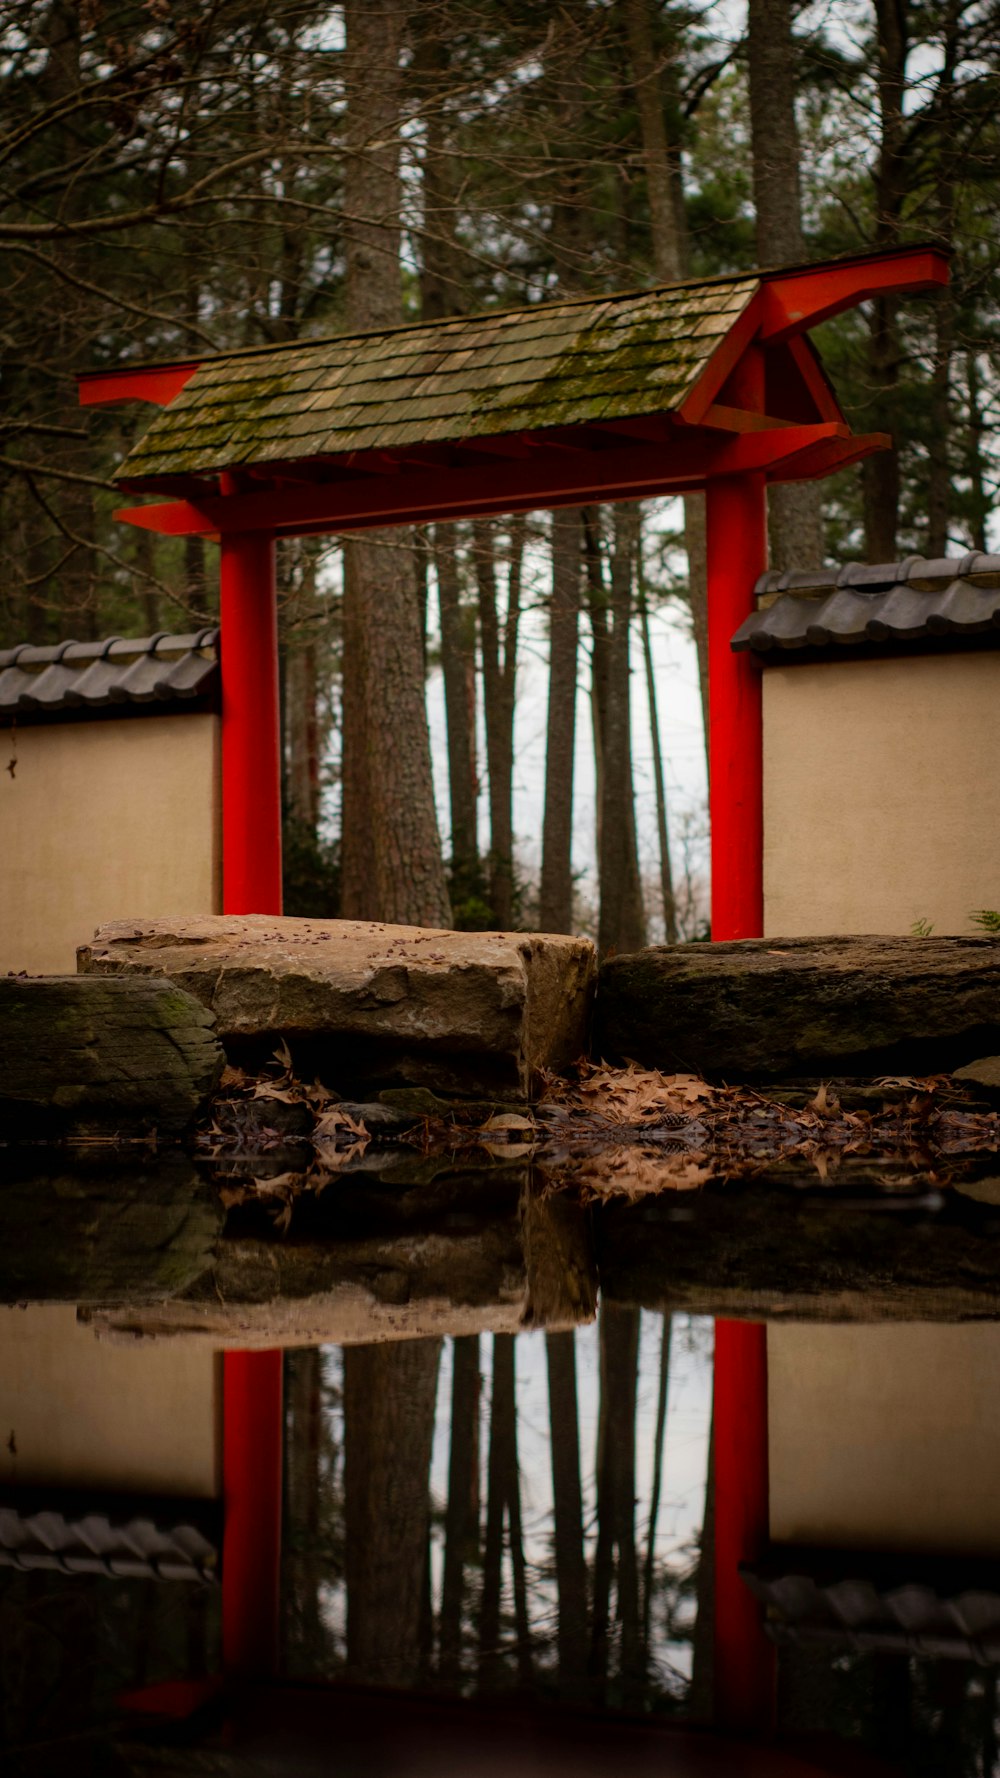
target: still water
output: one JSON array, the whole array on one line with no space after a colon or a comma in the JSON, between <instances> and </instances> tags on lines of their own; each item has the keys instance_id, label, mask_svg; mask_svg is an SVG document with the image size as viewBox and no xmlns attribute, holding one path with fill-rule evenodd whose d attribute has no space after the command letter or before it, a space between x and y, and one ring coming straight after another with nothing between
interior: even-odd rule
<instances>
[{"instance_id":1,"label":"still water","mask_svg":"<svg viewBox=\"0 0 1000 1778\"><path fill-rule=\"evenodd\" d=\"M996 1193L986 1177L952 1200L919 1180L846 1181L805 1210L801 1182L625 1206L573 1228L526 1201L524 1181L495 1168L488 1211L475 1218L455 1181L397 1189L352 1221L281 1240L238 1219L219 1230L200 1181L161 1170L114 1179L82 1172L5 1179L10 1217L34 1204L52 1256L5 1235L0 1314L0 1740L4 1778L102 1774L483 1775L510 1773L887 1774L988 1778L999 1772L997 1675L1000 1668L1000 1348ZM551 1314L539 1315L539 1219L566 1267L594 1268L597 1318L586 1289L544 1287ZM232 1429L241 1328L244 1342L285 1347L242 1374L251 1394L239 1444ZM276 1451L281 1465L279 1586L271 1599L274 1499L265 1473ZM767 1331L727 1346L709 1306L747 1326L755 1308ZM115 1227L127 1231L128 1275L117 1271ZM308 1345L287 1331L307 1321Z\"/></svg>"}]
</instances>

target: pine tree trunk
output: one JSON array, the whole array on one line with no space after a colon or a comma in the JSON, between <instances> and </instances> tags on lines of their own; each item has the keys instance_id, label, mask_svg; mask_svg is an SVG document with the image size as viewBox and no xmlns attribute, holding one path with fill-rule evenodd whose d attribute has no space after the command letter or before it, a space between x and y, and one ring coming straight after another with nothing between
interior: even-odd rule
<instances>
[{"instance_id":1,"label":"pine tree trunk","mask_svg":"<svg viewBox=\"0 0 1000 1778\"><path fill-rule=\"evenodd\" d=\"M639 610L642 638L656 803L660 870L660 881L665 943L676 943L678 938L676 906L668 828L665 776L660 736L654 665L650 634L647 598L642 576L641 548L640 544L639 569Z\"/></svg>"},{"instance_id":2,"label":"pine tree trunk","mask_svg":"<svg viewBox=\"0 0 1000 1778\"><path fill-rule=\"evenodd\" d=\"M905 123L903 111L908 50L909 0L876 0L880 148L876 184L876 247L890 246L898 239L905 191ZM868 382L872 392L867 417L868 428L897 435L899 374L902 353L898 328L898 298L881 296L872 303L868 351ZM869 562L890 562L896 558L900 494L899 458L895 447L875 453L862 464L866 550Z\"/></svg>"},{"instance_id":3,"label":"pine tree trunk","mask_svg":"<svg viewBox=\"0 0 1000 1778\"><path fill-rule=\"evenodd\" d=\"M754 0L748 11L748 55L757 257L761 267L801 263L806 255L801 223L800 154L795 109L798 76L796 47L792 30L793 0ZM770 555L773 567L783 570L820 566L823 557L822 510L819 483L775 484L768 491Z\"/></svg>"},{"instance_id":4,"label":"pine tree trunk","mask_svg":"<svg viewBox=\"0 0 1000 1778\"><path fill-rule=\"evenodd\" d=\"M549 613L550 650L542 861L539 922L542 932L571 933L573 909L572 856L573 772L575 739L580 578L581 510L561 509L552 514L552 585Z\"/></svg>"},{"instance_id":5,"label":"pine tree trunk","mask_svg":"<svg viewBox=\"0 0 1000 1778\"><path fill-rule=\"evenodd\" d=\"M966 354L966 382L968 413L968 432L967 459L970 488L971 524L971 543L973 548L985 553L987 548L986 535L986 524L991 512L991 503L986 484L986 470L983 446L986 423L983 412L978 356L974 348Z\"/></svg>"},{"instance_id":6,"label":"pine tree trunk","mask_svg":"<svg viewBox=\"0 0 1000 1778\"><path fill-rule=\"evenodd\" d=\"M478 841L478 791L476 771L475 710L475 647L470 649L465 614L461 608L459 571L454 525L440 525L435 527L434 549L439 598L442 672L444 683L451 827L452 900L456 908L480 892ZM469 698L470 678L473 696Z\"/></svg>"},{"instance_id":7,"label":"pine tree trunk","mask_svg":"<svg viewBox=\"0 0 1000 1778\"><path fill-rule=\"evenodd\" d=\"M403 532L383 531L344 545L342 904L345 916L435 926L449 926L451 916L437 825L424 694L422 633L413 554ZM353 330L396 325L401 321L399 125L401 116L400 61L408 15L399 0L349 0L345 8L346 168L345 207L351 218L346 247L345 322Z\"/></svg>"},{"instance_id":8,"label":"pine tree trunk","mask_svg":"<svg viewBox=\"0 0 1000 1778\"><path fill-rule=\"evenodd\" d=\"M513 733L517 645L520 617L522 566L526 526L523 516L510 520L507 595L502 637L497 605L495 534L493 523L482 519L473 525L473 545L478 594L483 668L484 713L489 785L490 836L489 891L492 918L499 929L510 929L514 916L513 799Z\"/></svg>"},{"instance_id":9,"label":"pine tree trunk","mask_svg":"<svg viewBox=\"0 0 1000 1778\"><path fill-rule=\"evenodd\" d=\"M631 753L630 653L632 586L638 540L638 509L628 502L615 508L615 542L611 576L611 612L613 625L608 660L607 702L604 717L604 760L599 871L600 889L599 948L604 955L611 951L631 952L645 945L645 926L637 852Z\"/></svg>"}]
</instances>

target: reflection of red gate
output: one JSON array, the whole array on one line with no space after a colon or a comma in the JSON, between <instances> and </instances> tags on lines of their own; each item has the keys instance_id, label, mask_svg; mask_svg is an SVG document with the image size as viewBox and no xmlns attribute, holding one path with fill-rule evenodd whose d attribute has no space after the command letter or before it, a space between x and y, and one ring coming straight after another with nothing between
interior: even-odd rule
<instances>
[{"instance_id":1,"label":"reflection of red gate","mask_svg":"<svg viewBox=\"0 0 1000 1778\"><path fill-rule=\"evenodd\" d=\"M228 913L280 913L281 893L275 546L276 538L703 490L707 501L713 938L757 937L762 928L762 765L760 677L750 654L732 654L730 637L750 611L753 585L766 568L767 482L819 478L890 443L882 434L854 438L806 335L812 326L874 294L933 288L947 281L947 261L933 249L903 249L830 264L706 282L590 304L566 306L566 336L583 326L580 374L560 384L567 396L560 412L531 406L531 388L518 410L496 407L483 427L481 382L465 416L453 400L449 423L428 417L441 413L438 377L410 382L387 444L371 449L372 425L352 436L357 413L334 376L327 397L288 394L294 373L273 399L274 431L288 446L246 447L246 427L231 428L203 462L182 447L227 380L259 395L285 348L82 377L85 405L140 398L165 409L168 452L142 456L124 485L176 498L119 512L124 521L171 536L199 534L220 541L224 907ZM717 1690L722 1718L742 1727L765 1726L770 1717L769 1651L736 1564L754 1554L767 1529L766 1345L763 1327L719 1324L715 1403ZM241 1352L226 1360L224 1620L226 1666L235 1673L272 1670L276 1644L281 1497L281 1354ZM582 384L607 366L593 346L631 303L654 332L659 310L693 315L679 360L689 371L656 396L655 365L644 392L588 402ZM489 316L392 332L393 352L412 344L418 365L431 345L460 364L474 357ZM296 427L316 399L327 401L333 448L295 450ZM501 319L510 338L560 310L536 307ZM377 336L360 336L350 347L361 357ZM294 350L304 361L322 348L307 343Z\"/></svg>"}]
</instances>

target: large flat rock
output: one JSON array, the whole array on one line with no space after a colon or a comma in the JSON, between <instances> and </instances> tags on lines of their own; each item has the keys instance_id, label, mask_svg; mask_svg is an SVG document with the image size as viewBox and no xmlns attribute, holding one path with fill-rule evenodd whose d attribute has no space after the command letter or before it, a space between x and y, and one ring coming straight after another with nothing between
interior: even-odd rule
<instances>
[{"instance_id":1,"label":"large flat rock","mask_svg":"<svg viewBox=\"0 0 1000 1778\"><path fill-rule=\"evenodd\" d=\"M606 961L600 975L594 1050L611 1061L626 1058L667 1071L692 1071L713 1079L747 1081L801 1077L945 1072L982 1056L1000 1052L1000 939L987 936L933 938L877 937L769 939L656 947Z\"/></svg>"},{"instance_id":2,"label":"large flat rock","mask_svg":"<svg viewBox=\"0 0 1000 1778\"><path fill-rule=\"evenodd\" d=\"M216 916L186 921L116 922L103 927L77 956L84 973L165 976L210 1008L229 1054L250 1053L283 1037L290 1045L297 1072L315 1071L345 1092L374 1081L426 1084L441 1092L526 1096L538 1068L561 1066L586 1050L596 970L591 942L557 935L452 932L373 923L256 916Z\"/></svg>"}]
</instances>

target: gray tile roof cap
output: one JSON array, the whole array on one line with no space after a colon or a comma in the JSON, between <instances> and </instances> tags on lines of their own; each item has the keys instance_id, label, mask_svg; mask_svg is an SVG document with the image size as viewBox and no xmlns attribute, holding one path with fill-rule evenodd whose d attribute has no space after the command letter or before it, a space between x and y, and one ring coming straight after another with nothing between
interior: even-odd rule
<instances>
[{"instance_id":1,"label":"gray tile roof cap","mask_svg":"<svg viewBox=\"0 0 1000 1778\"><path fill-rule=\"evenodd\" d=\"M1000 556L971 551L961 559L911 557L896 564L851 564L841 568L765 574L756 583L757 607L737 630L730 643L735 652L751 651L763 659L777 660L796 653L881 648L951 639L1000 637Z\"/></svg>"},{"instance_id":2,"label":"gray tile roof cap","mask_svg":"<svg viewBox=\"0 0 1000 1778\"><path fill-rule=\"evenodd\" d=\"M218 629L209 626L184 636L162 631L141 640L115 636L91 643L68 640L45 646L23 644L0 652L0 719L104 711L120 706L166 707L206 698L213 692L218 674Z\"/></svg>"}]
</instances>

